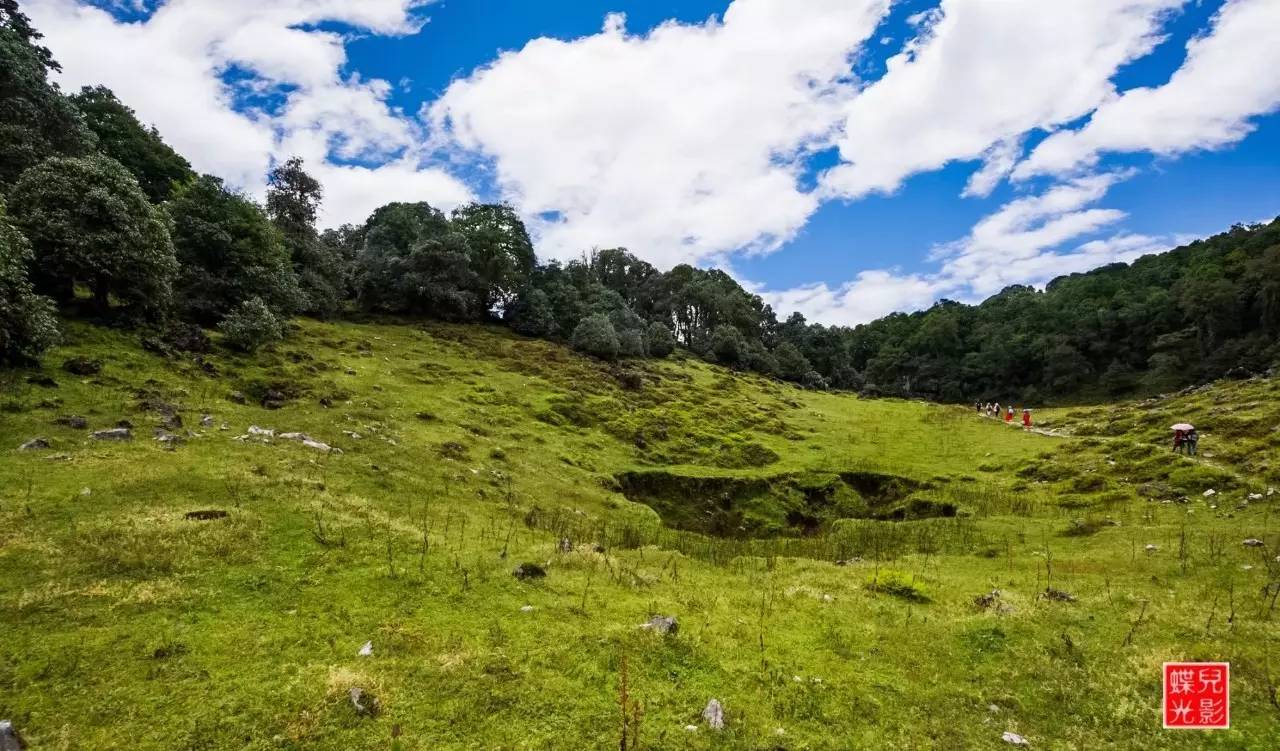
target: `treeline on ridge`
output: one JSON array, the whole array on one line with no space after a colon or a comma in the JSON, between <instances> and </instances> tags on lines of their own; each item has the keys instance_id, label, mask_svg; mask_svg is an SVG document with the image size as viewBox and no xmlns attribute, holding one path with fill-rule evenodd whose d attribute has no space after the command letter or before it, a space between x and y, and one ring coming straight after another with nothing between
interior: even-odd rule
<instances>
[{"instance_id":1,"label":"treeline on ridge","mask_svg":"<svg viewBox=\"0 0 1280 751\"><path fill-rule=\"evenodd\" d=\"M327 319L358 311L463 322L500 321L522 335L557 340L600 359L666 357L679 347L711 361L806 385L941 400L1059 401L1073 396L1170 388L1236 373L1263 372L1280 360L1280 221L1232 230L1169 252L1056 279L1043 291L1016 285L975 306L943 300L925 312L892 315L854 328L810 324L799 313L780 320L770 307L723 272L680 265L664 273L621 248L591 251L571 263L538 262L531 239L515 210L503 204L470 204L447 214L425 203L392 203L377 209L363 224L320 231L317 225L322 189L297 158L274 165L264 206L193 168L105 87L94 87L66 96L48 79L57 64L14 0L0 2L0 364L29 362L57 340L56 312L158 330L174 349L209 346L202 329L217 326L229 346L249 351L285 336L285 319L298 313Z\"/></svg>"}]
</instances>

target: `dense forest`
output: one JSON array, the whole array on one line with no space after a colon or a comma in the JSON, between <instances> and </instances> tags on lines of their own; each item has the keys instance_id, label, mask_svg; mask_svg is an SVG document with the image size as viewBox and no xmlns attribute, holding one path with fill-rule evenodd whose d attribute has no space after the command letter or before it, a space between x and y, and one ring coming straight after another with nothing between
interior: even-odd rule
<instances>
[{"instance_id":1,"label":"dense forest","mask_svg":"<svg viewBox=\"0 0 1280 751\"><path fill-rule=\"evenodd\" d=\"M470 204L447 214L423 202L391 203L376 210L362 225L320 231L316 223L323 189L297 158L274 165L263 206L209 175L200 175L108 89L96 86L67 96L48 78L58 65L14 0L0 0L0 364L31 362L57 339L57 314L86 316L112 325L138 327L155 346L173 352L209 347L204 328L217 327L228 346L249 351L286 336L286 318L299 314L328 318L364 312L465 322L499 321L522 335L559 340L606 360L668 356L679 347L701 358L805 385L951 401L996 399L1038 402L1175 387L1223 376L1266 371L1280 360L1280 220L1232 230L1172 251L1053 280L1044 290L1012 286L976 306L943 300L925 312L896 314L853 328L809 324L799 313L780 320L773 310L723 272L682 265L663 272L621 248L588 251L570 263L538 262L532 240L515 210L503 204Z\"/></svg>"}]
</instances>

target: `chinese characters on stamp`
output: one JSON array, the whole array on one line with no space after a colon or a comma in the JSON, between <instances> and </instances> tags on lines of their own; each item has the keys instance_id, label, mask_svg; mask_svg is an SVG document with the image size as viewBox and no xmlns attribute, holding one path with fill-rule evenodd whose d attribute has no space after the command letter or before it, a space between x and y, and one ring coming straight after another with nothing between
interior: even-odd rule
<instances>
[{"instance_id":1,"label":"chinese characters on stamp","mask_svg":"<svg viewBox=\"0 0 1280 751\"><path fill-rule=\"evenodd\" d=\"M1192 728L1207 729L1228 728L1230 721L1230 701L1229 664L1213 662L1197 663L1192 662L1176 663L1170 662L1163 665L1163 728Z\"/></svg>"}]
</instances>

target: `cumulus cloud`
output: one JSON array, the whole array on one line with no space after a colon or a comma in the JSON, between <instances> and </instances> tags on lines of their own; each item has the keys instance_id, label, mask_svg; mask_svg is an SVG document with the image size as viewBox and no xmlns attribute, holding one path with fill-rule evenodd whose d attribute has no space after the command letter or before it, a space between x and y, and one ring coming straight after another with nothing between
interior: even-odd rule
<instances>
[{"instance_id":1,"label":"cumulus cloud","mask_svg":"<svg viewBox=\"0 0 1280 751\"><path fill-rule=\"evenodd\" d=\"M478 152L492 160L500 188L535 221L541 252L562 258L595 246L625 245L659 265L701 261L728 251L770 249L793 236L815 210L819 199L799 186L805 156L829 143L843 103L854 93L850 82L851 57L871 35L888 7L888 0L735 0L720 18L697 24L666 23L644 35L627 33L623 17L610 15L601 33L574 40L539 39L456 82L428 110L428 117L457 147Z\"/></svg>"},{"instance_id":2,"label":"cumulus cloud","mask_svg":"<svg viewBox=\"0 0 1280 751\"><path fill-rule=\"evenodd\" d=\"M1163 86L1131 89L1099 106L1083 128L1055 133L1041 143L1013 174L1021 178L1039 174L1059 174L1094 165L1102 152L1151 152L1166 156L1192 150L1217 148L1238 141L1252 130L1251 118L1280 108L1280 3L1275 0L1229 0L1215 17L1210 34L1189 41L1185 62Z\"/></svg>"},{"instance_id":3,"label":"cumulus cloud","mask_svg":"<svg viewBox=\"0 0 1280 751\"><path fill-rule=\"evenodd\" d=\"M320 23L340 24L375 34L415 33L422 21L413 11L424 3L417 0L278 0L268 3L251 0L170 0L141 21L123 21L104 10L72 0L32 0L24 5L65 69L59 81L67 88L103 83L113 90L200 170L219 175L235 186L260 196L271 161L295 154L303 157L328 194L321 219L326 225L363 220L369 208L389 200L428 200L446 208L470 197L470 189L438 168L424 166L424 136L417 121L387 105L390 84L346 73L345 37L316 27ZM282 100L277 106L244 104L273 96ZM228 84L227 72L239 74Z\"/></svg>"},{"instance_id":4,"label":"cumulus cloud","mask_svg":"<svg viewBox=\"0 0 1280 751\"><path fill-rule=\"evenodd\" d=\"M1087 114L1115 93L1110 79L1120 66L1147 53L1156 44L1161 18L1183 0L1073 0L1066 2L944 0L938 8L914 17L920 35L888 61L886 74L848 102L839 146L842 163L828 171L822 180L826 195L855 198L875 192L892 192L910 175L939 168L950 162L979 159L998 143L997 156L970 186L975 195L994 187L1019 134L1065 123Z\"/></svg>"},{"instance_id":5,"label":"cumulus cloud","mask_svg":"<svg viewBox=\"0 0 1280 751\"><path fill-rule=\"evenodd\" d=\"M797 310L820 322L848 325L864 322L897 311L922 309L942 297L975 303L1013 284L1042 285L1058 276L1085 271L1108 263L1127 262L1187 240L1182 237L1155 237L1121 231L1081 242L1086 238L1109 230L1127 215L1119 210L1095 207L1112 185L1130 176L1127 171L1082 176L1052 187L1040 194L1011 200L978 222L964 238L935 247L930 258L939 265L932 273L902 273L896 270L861 271L851 281L833 288L823 282L784 290L759 290L762 297L779 310Z\"/></svg>"}]
</instances>

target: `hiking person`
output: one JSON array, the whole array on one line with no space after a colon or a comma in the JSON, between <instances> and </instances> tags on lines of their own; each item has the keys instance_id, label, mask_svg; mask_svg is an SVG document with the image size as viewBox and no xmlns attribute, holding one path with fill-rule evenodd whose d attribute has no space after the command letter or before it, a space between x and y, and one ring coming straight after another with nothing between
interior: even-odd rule
<instances>
[{"instance_id":1,"label":"hiking person","mask_svg":"<svg viewBox=\"0 0 1280 751\"><path fill-rule=\"evenodd\" d=\"M1022 423L1025 430L1030 430L1032 427L1032 420L1029 408L1024 408L1022 412Z\"/></svg>"},{"instance_id":2,"label":"hiking person","mask_svg":"<svg viewBox=\"0 0 1280 751\"><path fill-rule=\"evenodd\" d=\"M981 402L975 402L975 412L979 414L979 416L982 412L982 406Z\"/></svg>"},{"instance_id":3,"label":"hiking person","mask_svg":"<svg viewBox=\"0 0 1280 751\"><path fill-rule=\"evenodd\" d=\"M992 416L998 419L1002 414L1001 410L1001 406L999 402L995 402L993 406Z\"/></svg>"},{"instance_id":4,"label":"hiking person","mask_svg":"<svg viewBox=\"0 0 1280 751\"><path fill-rule=\"evenodd\" d=\"M1175 453L1182 453L1185 440L1185 434L1183 430L1175 430L1174 435L1174 440L1173 449Z\"/></svg>"},{"instance_id":5,"label":"hiking person","mask_svg":"<svg viewBox=\"0 0 1280 751\"><path fill-rule=\"evenodd\" d=\"M1014 417L1014 408L1011 404L1007 409L1007 411L1004 418L1006 423L1012 424Z\"/></svg>"},{"instance_id":6,"label":"hiking person","mask_svg":"<svg viewBox=\"0 0 1280 751\"><path fill-rule=\"evenodd\" d=\"M1195 428L1193 428L1185 434L1184 440L1188 456L1197 456L1198 433Z\"/></svg>"}]
</instances>

